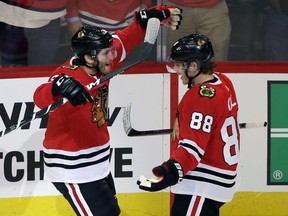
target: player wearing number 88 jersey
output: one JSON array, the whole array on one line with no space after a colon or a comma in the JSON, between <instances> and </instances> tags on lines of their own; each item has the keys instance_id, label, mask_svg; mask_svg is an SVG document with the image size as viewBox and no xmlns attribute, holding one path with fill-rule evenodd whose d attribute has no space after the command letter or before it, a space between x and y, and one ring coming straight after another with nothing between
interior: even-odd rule
<instances>
[{"instance_id":1,"label":"player wearing number 88 jersey","mask_svg":"<svg viewBox=\"0 0 288 216\"><path fill-rule=\"evenodd\" d=\"M153 169L153 174L158 178L148 179L141 177L138 182L139 188L148 191L157 191L172 185L171 190L174 194L174 200L171 211L171 216L198 215L202 216L206 215L213 216L219 215L219 209L225 203L232 200L233 196L239 185L237 169L240 146L240 138L237 118L238 108L238 104L233 85L229 78L223 74L214 71L213 54L213 49L210 41L206 36L198 34L192 34L178 40L171 49L170 60L171 61L170 69L178 73L181 77L183 85L188 85L188 90L184 95L178 107L173 136L174 141L172 145L177 145L177 149L172 152L169 160L158 166Z\"/></svg>"}]
</instances>

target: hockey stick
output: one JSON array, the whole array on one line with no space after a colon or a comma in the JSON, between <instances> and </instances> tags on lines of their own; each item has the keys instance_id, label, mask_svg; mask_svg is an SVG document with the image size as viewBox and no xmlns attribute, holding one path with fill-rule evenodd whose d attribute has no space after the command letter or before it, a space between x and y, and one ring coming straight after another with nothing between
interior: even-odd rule
<instances>
[{"instance_id":1,"label":"hockey stick","mask_svg":"<svg viewBox=\"0 0 288 216\"><path fill-rule=\"evenodd\" d=\"M86 86L88 90L90 90L95 87L108 80L141 62L145 60L149 56L152 49L156 41L158 34L160 26L160 21L155 18L150 18L148 21L146 32L143 42L140 46L136 47L137 51L139 48L138 54L131 62L127 62L125 65L114 71L87 85ZM0 132L0 137L1 137L29 123L35 119L40 118L52 111L53 111L64 104L68 101L65 97L56 102L34 113L30 116L20 121L16 124L11 126Z\"/></svg>"},{"instance_id":2,"label":"hockey stick","mask_svg":"<svg viewBox=\"0 0 288 216\"><path fill-rule=\"evenodd\" d=\"M125 106L123 117L123 126L126 134L131 137L140 136L162 135L164 135L171 134L173 131L173 129L166 129L146 130L142 130L142 131L134 129L132 126L130 117L131 109L131 104L129 104L126 108ZM266 121L264 122L256 122L240 123L238 128L243 129L257 127L265 127L267 126L267 122Z\"/></svg>"}]
</instances>

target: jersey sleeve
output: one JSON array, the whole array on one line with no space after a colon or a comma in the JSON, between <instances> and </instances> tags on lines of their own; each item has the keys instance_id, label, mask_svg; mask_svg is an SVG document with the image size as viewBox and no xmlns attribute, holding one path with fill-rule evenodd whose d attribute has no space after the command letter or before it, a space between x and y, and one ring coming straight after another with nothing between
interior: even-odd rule
<instances>
[{"instance_id":1,"label":"jersey sleeve","mask_svg":"<svg viewBox=\"0 0 288 216\"><path fill-rule=\"evenodd\" d=\"M33 98L34 102L38 107L42 109L54 103L60 99L61 99L61 96L55 97L52 95L52 91L53 81L56 77L61 76L64 74L73 76L70 71L74 71L69 69L75 66L73 66L69 67L70 63L73 60L71 59L70 59L65 62L65 63L58 67L51 73L49 78L48 78L47 82L43 83L39 86L36 89L33 95Z\"/></svg>"},{"instance_id":2,"label":"jersey sleeve","mask_svg":"<svg viewBox=\"0 0 288 216\"><path fill-rule=\"evenodd\" d=\"M59 100L62 97L54 97L52 94L51 89L52 91L53 80L55 77L60 75L61 73L56 69L51 75L47 81L48 82L46 82L42 84L38 87L36 89L33 96L34 103L41 109L42 109Z\"/></svg>"},{"instance_id":3,"label":"jersey sleeve","mask_svg":"<svg viewBox=\"0 0 288 216\"><path fill-rule=\"evenodd\" d=\"M52 87L52 83L50 82L46 82L48 83L44 83L38 87L35 91L33 96L34 102L40 109L42 109L57 101L52 95L51 92ZM60 97L59 98L60 100Z\"/></svg>"},{"instance_id":4,"label":"jersey sleeve","mask_svg":"<svg viewBox=\"0 0 288 216\"><path fill-rule=\"evenodd\" d=\"M124 59L134 48L134 47L138 45L143 41L145 34L146 30L141 28L141 27L138 23L134 22L133 23L129 25L129 26L122 30L118 30L116 31L116 35L113 35L114 39L114 46L117 52L117 57L119 61Z\"/></svg>"}]
</instances>

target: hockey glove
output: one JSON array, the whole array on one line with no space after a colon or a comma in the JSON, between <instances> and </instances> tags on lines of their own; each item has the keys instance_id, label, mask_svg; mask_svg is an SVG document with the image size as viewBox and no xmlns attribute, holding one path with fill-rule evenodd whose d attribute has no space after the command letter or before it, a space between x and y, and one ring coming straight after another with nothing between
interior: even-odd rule
<instances>
[{"instance_id":1,"label":"hockey glove","mask_svg":"<svg viewBox=\"0 0 288 216\"><path fill-rule=\"evenodd\" d=\"M169 161L163 163L162 165L155 167L152 171L155 176L154 178L148 179L146 177L142 176L138 179L137 184L139 185L139 189L141 189L147 191L153 191L153 192L161 190L182 181L183 177L183 172L182 168L180 164L174 160L167 160Z\"/></svg>"},{"instance_id":2,"label":"hockey glove","mask_svg":"<svg viewBox=\"0 0 288 216\"><path fill-rule=\"evenodd\" d=\"M139 11L135 12L134 16L136 21L139 23L142 28L146 29L148 20L153 17L158 18L161 22L163 24L169 27L173 30L179 29L178 28L181 23L182 15L181 17L182 10L173 6L155 6L148 9L143 9Z\"/></svg>"},{"instance_id":3,"label":"hockey glove","mask_svg":"<svg viewBox=\"0 0 288 216\"><path fill-rule=\"evenodd\" d=\"M74 106L76 106L82 104L86 104L88 99L92 104L93 100L90 95L80 83L71 77L70 77L66 75L61 76L54 79L52 89L52 93L54 97L61 96L67 98L70 103Z\"/></svg>"}]
</instances>

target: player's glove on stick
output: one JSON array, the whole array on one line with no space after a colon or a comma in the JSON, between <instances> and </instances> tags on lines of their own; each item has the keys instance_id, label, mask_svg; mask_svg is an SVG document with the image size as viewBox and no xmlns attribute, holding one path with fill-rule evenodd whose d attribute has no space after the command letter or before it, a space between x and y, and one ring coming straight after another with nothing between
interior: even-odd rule
<instances>
[{"instance_id":1,"label":"player's glove on stick","mask_svg":"<svg viewBox=\"0 0 288 216\"><path fill-rule=\"evenodd\" d=\"M140 189L147 191L158 191L166 188L177 183L182 181L183 177L183 172L182 168L180 164L174 160L167 160L169 161L163 163L162 165L155 167L152 171L155 176L154 178L148 179L146 177L142 176L137 180L137 184L138 184Z\"/></svg>"},{"instance_id":2,"label":"player's glove on stick","mask_svg":"<svg viewBox=\"0 0 288 216\"><path fill-rule=\"evenodd\" d=\"M92 104L93 100L90 95L80 83L71 77L70 77L66 75L61 75L63 76L58 77L53 81L52 92L52 93L54 97L61 96L67 98L70 103L74 106L80 105L82 104L86 104L88 99Z\"/></svg>"},{"instance_id":3,"label":"player's glove on stick","mask_svg":"<svg viewBox=\"0 0 288 216\"><path fill-rule=\"evenodd\" d=\"M173 6L155 6L148 9L143 9L139 11L135 12L134 16L136 21L139 22L140 26L145 29L146 29L148 20L153 17L158 18L161 22L163 24L169 27L173 30L179 29L178 28L181 23L182 15L181 17L182 10Z\"/></svg>"}]
</instances>

